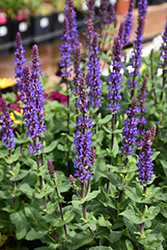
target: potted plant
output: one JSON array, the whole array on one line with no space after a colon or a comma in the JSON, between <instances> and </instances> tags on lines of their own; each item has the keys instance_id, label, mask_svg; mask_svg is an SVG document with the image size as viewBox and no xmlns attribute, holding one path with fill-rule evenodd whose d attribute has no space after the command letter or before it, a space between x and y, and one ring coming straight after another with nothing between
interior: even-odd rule
<instances>
[{"instance_id":1,"label":"potted plant","mask_svg":"<svg viewBox=\"0 0 167 250\"><path fill-rule=\"evenodd\" d=\"M51 4L50 3L43 0L24 0L25 5L29 8L31 16L30 20L31 22L31 29L33 38L33 42L37 43L45 41L47 39L49 39L45 36L50 33L51 27L51 15L53 11L53 8Z\"/></svg>"},{"instance_id":2,"label":"potted plant","mask_svg":"<svg viewBox=\"0 0 167 250\"><path fill-rule=\"evenodd\" d=\"M17 32L19 31L21 35L23 40L29 36L30 36L30 26L27 20L29 15L29 13L28 9L26 9L24 4L24 0L17 0L19 1L11 0L7 0L5 1L1 1L0 4L0 8L1 8L5 11L8 22L8 25L10 40L13 41L15 40Z\"/></svg>"}]
</instances>

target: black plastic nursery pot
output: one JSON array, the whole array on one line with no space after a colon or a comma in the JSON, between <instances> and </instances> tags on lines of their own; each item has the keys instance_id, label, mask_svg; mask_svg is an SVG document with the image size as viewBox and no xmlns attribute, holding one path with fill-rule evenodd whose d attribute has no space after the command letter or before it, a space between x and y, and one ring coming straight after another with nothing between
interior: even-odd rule
<instances>
[{"instance_id":1,"label":"black plastic nursery pot","mask_svg":"<svg viewBox=\"0 0 167 250\"><path fill-rule=\"evenodd\" d=\"M28 39L29 37L29 41L31 36L31 31L30 22L29 22L25 20L20 21L14 20L12 22L12 40L14 40L15 42L17 32L20 32L22 40Z\"/></svg>"},{"instance_id":2,"label":"black plastic nursery pot","mask_svg":"<svg viewBox=\"0 0 167 250\"><path fill-rule=\"evenodd\" d=\"M64 16L63 18L64 14L62 13L53 13L51 16L51 30L50 30L52 34L52 38L51 41L55 41L59 39L62 35L63 31L63 22ZM61 16L62 14L62 18Z\"/></svg>"},{"instance_id":3,"label":"black plastic nursery pot","mask_svg":"<svg viewBox=\"0 0 167 250\"><path fill-rule=\"evenodd\" d=\"M47 38L50 36L46 36L50 33L51 29L51 15L46 15L48 16L42 16L32 17L30 18L31 26L32 37L33 43L37 43L39 45L43 45L47 44L49 39Z\"/></svg>"},{"instance_id":4,"label":"black plastic nursery pot","mask_svg":"<svg viewBox=\"0 0 167 250\"><path fill-rule=\"evenodd\" d=\"M0 56L3 56L9 53L10 49L11 35L11 22L10 20L8 21L4 24L0 25Z\"/></svg>"}]
</instances>

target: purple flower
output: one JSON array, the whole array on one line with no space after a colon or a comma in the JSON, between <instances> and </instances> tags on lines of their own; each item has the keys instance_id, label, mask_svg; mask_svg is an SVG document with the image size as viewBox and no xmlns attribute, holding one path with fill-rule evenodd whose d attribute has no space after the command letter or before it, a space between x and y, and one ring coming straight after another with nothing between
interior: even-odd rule
<instances>
[{"instance_id":1,"label":"purple flower","mask_svg":"<svg viewBox=\"0 0 167 250\"><path fill-rule=\"evenodd\" d=\"M15 65L16 63L15 71L15 75L16 73L15 77L17 80L18 87L18 91L22 92L22 90L24 82L22 80L22 75L24 67L25 62L26 64L26 59L24 57L24 53L25 51L22 45L21 36L19 32L18 32L16 36L16 43L15 48L16 46L16 50L15 54L16 56Z\"/></svg>"},{"instance_id":2,"label":"purple flower","mask_svg":"<svg viewBox=\"0 0 167 250\"><path fill-rule=\"evenodd\" d=\"M92 44L90 54L89 52L90 57L89 58L88 69L87 80L87 84L90 88L89 94L91 107L100 107L102 106L101 101L101 92L102 82L100 78L101 76L100 65L101 67L100 61L98 58L98 54L100 53L98 50L98 34L94 32L94 36Z\"/></svg>"},{"instance_id":3,"label":"purple flower","mask_svg":"<svg viewBox=\"0 0 167 250\"><path fill-rule=\"evenodd\" d=\"M143 125L147 123L147 121L143 116L144 112L148 109L147 108L143 106L146 101L147 103L146 96L148 95L146 85L147 87L147 84L148 78L146 77L143 82L140 92L141 94L139 95L139 99L140 105L138 109L138 111L140 114L140 118L138 119L139 129L139 142L138 140L137 144L139 147L143 145L142 135L144 135L145 131L143 128Z\"/></svg>"},{"instance_id":4,"label":"purple flower","mask_svg":"<svg viewBox=\"0 0 167 250\"><path fill-rule=\"evenodd\" d=\"M77 104L80 110L81 115L77 120L77 131L75 135L75 139L74 142L75 146L74 149L76 150L75 155L77 156L75 159L74 165L77 169L75 172L74 176L78 176L79 180L83 182L84 182L88 181L91 177L91 170L88 168L91 168L92 164L92 155L91 151L92 147L92 135L91 131L92 125L92 121L87 114L88 113L87 104L88 106L88 101L85 82L83 77L81 77L79 87L79 99Z\"/></svg>"},{"instance_id":5,"label":"purple flower","mask_svg":"<svg viewBox=\"0 0 167 250\"><path fill-rule=\"evenodd\" d=\"M71 46L74 52L75 47L79 45L79 41L78 37L79 37L77 29L76 20L76 12L74 10L74 4L73 0L66 0L65 5L66 5L65 8L65 15L68 21L69 27L68 29L69 33L70 40Z\"/></svg>"},{"instance_id":6,"label":"purple flower","mask_svg":"<svg viewBox=\"0 0 167 250\"><path fill-rule=\"evenodd\" d=\"M166 20L165 30L162 36L163 42L161 46L161 57L163 61L161 64L161 65L164 69L165 66L167 66L167 22Z\"/></svg>"},{"instance_id":7,"label":"purple flower","mask_svg":"<svg viewBox=\"0 0 167 250\"><path fill-rule=\"evenodd\" d=\"M91 48L91 44L94 36L94 30L93 23L92 19L90 19L84 24L86 25L86 29L84 33L85 38L86 42L86 46L89 50L90 52Z\"/></svg>"},{"instance_id":8,"label":"purple flower","mask_svg":"<svg viewBox=\"0 0 167 250\"><path fill-rule=\"evenodd\" d=\"M121 22L117 37L117 40L118 38L121 42L121 49L123 47L124 43L124 22ZM123 54L123 53L122 52L122 54Z\"/></svg>"},{"instance_id":9,"label":"purple flower","mask_svg":"<svg viewBox=\"0 0 167 250\"><path fill-rule=\"evenodd\" d=\"M64 19L64 20L63 37L61 38L64 42L64 44L61 44L60 49L62 51L61 55L61 59L60 66L64 68L62 71L61 77L65 77L66 79L71 76L70 70L68 69L71 65L72 67L71 56L72 49L71 44L71 39L69 33L69 23L67 18Z\"/></svg>"},{"instance_id":10,"label":"purple flower","mask_svg":"<svg viewBox=\"0 0 167 250\"><path fill-rule=\"evenodd\" d=\"M143 184L146 184L148 180L150 182L153 174L153 168L154 164L152 162L151 155L155 154L151 151L152 140L153 141L156 131L156 127L154 124L151 129L151 131L149 130L146 132L144 141L142 149L142 153L139 156L139 162L136 164L138 168L138 170L136 170L140 173L138 177L139 180L141 180Z\"/></svg>"},{"instance_id":11,"label":"purple flower","mask_svg":"<svg viewBox=\"0 0 167 250\"><path fill-rule=\"evenodd\" d=\"M130 75L132 78L132 80L129 80L128 84L130 87L131 88L137 87L138 85L138 80L135 79L137 78L135 77L140 76L139 69L141 68L142 58L141 60L142 50L142 43L144 39L143 37L144 27L145 21L143 16L140 16L138 20L138 27L136 32L135 30L136 36L134 40L134 44L135 44L132 52L132 56L130 65L133 67L133 71Z\"/></svg>"},{"instance_id":12,"label":"purple flower","mask_svg":"<svg viewBox=\"0 0 167 250\"><path fill-rule=\"evenodd\" d=\"M7 106L6 99L2 96L1 100L2 104L2 108L3 114L1 118L3 121L1 129L2 141L6 142L5 143L6 148L10 148L13 147L13 149L16 145L16 143L14 141L15 136L11 127L11 126L13 123L11 119L10 120L10 115L9 110Z\"/></svg>"},{"instance_id":13,"label":"purple flower","mask_svg":"<svg viewBox=\"0 0 167 250\"><path fill-rule=\"evenodd\" d=\"M72 94L78 95L78 89L81 75L80 62L81 58L80 51L80 46L77 46L74 53L74 71L75 77L74 75L73 81L75 88L72 92Z\"/></svg>"},{"instance_id":14,"label":"purple flower","mask_svg":"<svg viewBox=\"0 0 167 250\"><path fill-rule=\"evenodd\" d=\"M38 151L39 150L41 151L43 147L41 139L42 135L43 132L46 131L46 127L44 123L44 114L45 110L44 105L45 101L44 96L43 86L41 82L39 77L41 76L41 71L40 67L41 65L39 60L38 49L37 45L34 45L32 51L32 63L30 63L31 71L32 72L30 72L28 65L25 66L23 72L23 76L22 76L24 83L22 100L26 106L23 112L23 118L26 122L25 127L26 125L28 129L27 133L27 137L30 136L33 141L33 145L30 145L29 149L29 153L33 153L35 155Z\"/></svg>"},{"instance_id":15,"label":"purple flower","mask_svg":"<svg viewBox=\"0 0 167 250\"><path fill-rule=\"evenodd\" d=\"M125 18L124 25L124 43L130 43L130 37L133 25L133 21L134 19L133 15L132 11L133 13L134 4L134 0L130 0L129 9L127 15L123 18Z\"/></svg>"},{"instance_id":16,"label":"purple flower","mask_svg":"<svg viewBox=\"0 0 167 250\"><path fill-rule=\"evenodd\" d=\"M110 6L108 20L107 18L107 23L111 23L109 24L114 23L114 27L116 22L117 24L116 15L115 6L116 5L112 4Z\"/></svg>"},{"instance_id":17,"label":"purple flower","mask_svg":"<svg viewBox=\"0 0 167 250\"><path fill-rule=\"evenodd\" d=\"M121 57L121 43L120 39L116 38L115 37L114 44L113 54L112 61L113 61L111 65L112 65L113 68L111 73L108 79L110 85L108 88L109 92L107 96L107 97L110 102L109 106L108 106L107 110L111 110L111 112L119 111L120 109L120 105L118 104L118 100L123 98L122 97L120 93L120 92L122 80L121 75L122 77L121 70L122 66Z\"/></svg>"},{"instance_id":18,"label":"purple flower","mask_svg":"<svg viewBox=\"0 0 167 250\"><path fill-rule=\"evenodd\" d=\"M132 146L135 145L136 136L138 132L137 126L138 124L138 120L133 117L137 114L138 110L137 105L138 100L139 99L135 98L131 106L126 112L126 113L128 117L125 119L123 127L124 127L123 132L123 141L122 141L124 145L122 149L122 153L125 153L127 155L133 154Z\"/></svg>"},{"instance_id":19,"label":"purple flower","mask_svg":"<svg viewBox=\"0 0 167 250\"><path fill-rule=\"evenodd\" d=\"M147 0L140 0L138 4L138 10L139 14L138 19L140 19L141 15L144 19L144 21L147 13L147 8L148 4Z\"/></svg>"},{"instance_id":20,"label":"purple flower","mask_svg":"<svg viewBox=\"0 0 167 250\"><path fill-rule=\"evenodd\" d=\"M100 29L104 28L103 27L107 22L107 14L108 10L109 2L108 0L101 0L100 8L99 13L99 21Z\"/></svg>"}]
</instances>

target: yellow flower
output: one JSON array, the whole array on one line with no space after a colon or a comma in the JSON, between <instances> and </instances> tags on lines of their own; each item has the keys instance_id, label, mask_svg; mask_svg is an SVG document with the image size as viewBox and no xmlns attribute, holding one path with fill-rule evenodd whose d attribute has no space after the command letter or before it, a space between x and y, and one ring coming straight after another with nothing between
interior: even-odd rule
<instances>
[{"instance_id":1,"label":"yellow flower","mask_svg":"<svg viewBox=\"0 0 167 250\"><path fill-rule=\"evenodd\" d=\"M16 81L11 79L12 78L7 78L9 79L5 78L1 79L0 77L0 89L4 89L11 86L15 85Z\"/></svg>"},{"instance_id":2,"label":"yellow flower","mask_svg":"<svg viewBox=\"0 0 167 250\"><path fill-rule=\"evenodd\" d=\"M13 113L14 112L10 112L10 119L14 122L12 123L18 124L22 124L22 121L18 120L17 121ZM21 112L19 112L15 110L14 111L15 115L18 116L22 117L23 113L23 109L21 109Z\"/></svg>"}]
</instances>

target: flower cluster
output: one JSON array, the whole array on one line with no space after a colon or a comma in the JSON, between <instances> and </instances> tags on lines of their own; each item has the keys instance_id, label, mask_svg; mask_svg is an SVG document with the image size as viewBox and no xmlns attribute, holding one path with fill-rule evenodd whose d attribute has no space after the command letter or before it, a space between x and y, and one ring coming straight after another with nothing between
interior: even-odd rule
<instances>
[{"instance_id":1,"label":"flower cluster","mask_svg":"<svg viewBox=\"0 0 167 250\"><path fill-rule=\"evenodd\" d=\"M143 16L140 16L138 20L138 27L136 31L135 30L136 36L134 40L134 44L135 44L132 52L132 56L130 65L132 66L133 70L134 71L130 73L130 75L132 78L132 80L129 80L128 85L132 88L137 87L138 85L138 81L136 79L137 76L140 76L139 69L141 68L142 58L141 60L142 50L142 43L144 39L143 37L144 27L145 21Z\"/></svg>"},{"instance_id":2,"label":"flower cluster","mask_svg":"<svg viewBox=\"0 0 167 250\"><path fill-rule=\"evenodd\" d=\"M147 8L148 4L147 0L140 0L138 4L138 9L139 15L138 20L142 15L144 19L144 21L147 13Z\"/></svg>"},{"instance_id":3,"label":"flower cluster","mask_svg":"<svg viewBox=\"0 0 167 250\"><path fill-rule=\"evenodd\" d=\"M151 151L151 148L152 142L155 136L156 132L156 127L154 124L151 129L152 130L148 130L145 135L144 143L142 148L142 152L139 156L139 162L136 164L138 168L138 170L136 171L140 172L138 179L142 181L143 184L145 184L148 182L146 181L151 181L152 175L153 175L153 171L152 170L154 165L152 162L152 160L151 155L155 154Z\"/></svg>"},{"instance_id":4,"label":"flower cluster","mask_svg":"<svg viewBox=\"0 0 167 250\"><path fill-rule=\"evenodd\" d=\"M117 20L116 15L115 6L116 5L112 4L110 6L108 20L107 18L107 23L112 24L110 23L114 23L114 27L116 27Z\"/></svg>"},{"instance_id":5,"label":"flower cluster","mask_svg":"<svg viewBox=\"0 0 167 250\"><path fill-rule=\"evenodd\" d=\"M33 141L33 145L31 144L29 148L29 152L34 154L35 155L36 154L38 150L42 150L43 147L41 139L43 130L44 131L46 131L46 127L44 123L44 114L45 110L44 105L45 101L43 91L43 86L39 78L41 74L40 64L37 45L34 45L32 51L32 62L30 65L32 73L30 70L28 66L27 65L24 67L23 74L22 78L24 82L22 99L24 103L26 106L23 112L23 118L26 122L25 126L28 128L27 137L30 136Z\"/></svg>"},{"instance_id":6,"label":"flower cluster","mask_svg":"<svg viewBox=\"0 0 167 250\"><path fill-rule=\"evenodd\" d=\"M81 182L85 182L89 180L91 177L91 170L87 168L90 167L91 169L92 163L92 158L91 160L92 152L91 154L92 144L92 135L91 131L92 125L92 121L87 114L88 112L87 106L88 104L88 99L86 91L86 85L83 77L80 78L79 91L79 99L77 104L80 110L81 116L82 117L78 117L77 122L77 131L75 135L75 139L74 142L75 146L74 149L76 150L75 155L77 156L75 159L74 165L78 170L75 171L75 175L73 176L77 176Z\"/></svg>"},{"instance_id":7,"label":"flower cluster","mask_svg":"<svg viewBox=\"0 0 167 250\"><path fill-rule=\"evenodd\" d=\"M15 54L16 58L15 63L16 64L15 71L15 75L16 73L15 77L17 80L18 87L18 91L22 92L22 90L24 82L22 80L22 75L24 67L25 62L26 64L26 59L24 57L24 53L25 51L22 45L21 36L19 32L18 32L16 36L16 50Z\"/></svg>"},{"instance_id":8,"label":"flower cluster","mask_svg":"<svg viewBox=\"0 0 167 250\"><path fill-rule=\"evenodd\" d=\"M130 43L130 37L133 25L133 21L134 19L133 15L132 11L133 13L134 4L134 0L130 0L129 9L127 15L123 18L125 18L124 25L124 43L127 44L125 43Z\"/></svg>"},{"instance_id":9,"label":"flower cluster","mask_svg":"<svg viewBox=\"0 0 167 250\"><path fill-rule=\"evenodd\" d=\"M78 91L79 83L81 75L80 63L81 59L80 48L80 46L77 46L74 53L74 71L75 77L74 75L73 81L75 88L72 93L76 95L78 95Z\"/></svg>"},{"instance_id":10,"label":"flower cluster","mask_svg":"<svg viewBox=\"0 0 167 250\"><path fill-rule=\"evenodd\" d=\"M118 39L121 41L121 49L124 45L124 22L121 22L118 33L117 38ZM122 52L122 54L123 54L123 53Z\"/></svg>"},{"instance_id":11,"label":"flower cluster","mask_svg":"<svg viewBox=\"0 0 167 250\"><path fill-rule=\"evenodd\" d=\"M76 20L76 12L74 10L74 4L73 0L66 0L65 5L65 15L68 21L69 27L69 31L70 41L69 41L73 50L75 49L78 44L79 46L79 42L78 37L79 37L77 29Z\"/></svg>"},{"instance_id":12,"label":"flower cluster","mask_svg":"<svg viewBox=\"0 0 167 250\"><path fill-rule=\"evenodd\" d=\"M132 146L135 144L136 136L138 132L137 126L138 124L138 120L133 117L137 114L138 110L137 105L138 100L139 99L135 98L130 108L126 111L127 117L124 122L123 128L124 126L123 133L123 141L122 141L124 145L122 149L122 153L125 153L127 155L133 154Z\"/></svg>"},{"instance_id":13,"label":"flower cluster","mask_svg":"<svg viewBox=\"0 0 167 250\"><path fill-rule=\"evenodd\" d=\"M147 102L146 97L148 95L146 85L147 87L147 84L148 78L146 77L143 82L142 86L141 87L139 98L140 105L138 109L140 114L140 118L138 119L139 129L139 142L138 140L137 144L139 147L143 145L143 141L141 137L143 134L144 136L145 130L143 129L143 125L147 123L147 121L143 116L144 112L148 109L142 105L146 102Z\"/></svg>"},{"instance_id":14,"label":"flower cluster","mask_svg":"<svg viewBox=\"0 0 167 250\"><path fill-rule=\"evenodd\" d=\"M98 54L100 53L98 50L98 34L94 32L94 36L92 44L90 54L89 52L90 57L89 58L88 69L87 80L87 84L90 88L89 94L90 98L91 107L100 107L102 106L101 101L101 90L102 82L100 78L101 77L100 64L101 66L100 61L98 58Z\"/></svg>"},{"instance_id":15,"label":"flower cluster","mask_svg":"<svg viewBox=\"0 0 167 250\"><path fill-rule=\"evenodd\" d=\"M120 110L120 106L118 103L118 99L122 99L120 92L122 80L121 75L122 77L121 70L122 66L121 57L121 43L120 39L116 38L115 37L114 42L113 56L112 61L113 61L111 65L113 66L112 71L108 79L110 85L108 88L109 92L107 96L107 97L110 102L109 106L108 106L107 110L111 110L111 112L119 111Z\"/></svg>"},{"instance_id":16,"label":"flower cluster","mask_svg":"<svg viewBox=\"0 0 167 250\"><path fill-rule=\"evenodd\" d=\"M100 29L102 29L102 28L107 22L107 13L109 2L108 0L101 0L100 8L99 13L99 19Z\"/></svg>"},{"instance_id":17,"label":"flower cluster","mask_svg":"<svg viewBox=\"0 0 167 250\"><path fill-rule=\"evenodd\" d=\"M86 39L85 38L86 42L86 46L89 50L90 51L91 49L91 45L94 34L94 29L92 19L89 19L86 23L86 29L84 35Z\"/></svg>"},{"instance_id":18,"label":"flower cluster","mask_svg":"<svg viewBox=\"0 0 167 250\"><path fill-rule=\"evenodd\" d=\"M60 66L64 68L64 70L62 72L61 77L65 77L67 80L67 77L71 77L71 74L69 69L68 69L71 65L72 67L71 56L72 49L71 44L71 39L69 33L69 23L67 18L64 19L63 33L63 37L61 38L64 42L64 44L61 44L60 49L62 51L61 55L61 59Z\"/></svg>"},{"instance_id":19,"label":"flower cluster","mask_svg":"<svg viewBox=\"0 0 167 250\"><path fill-rule=\"evenodd\" d=\"M13 147L13 149L16 145L16 143L14 141L15 136L11 127L11 126L13 123L11 119L10 120L10 115L9 110L7 106L6 99L2 96L1 100L2 106L2 108L3 114L1 118L3 121L2 128L1 126L2 141L6 142L5 143L6 148L10 148Z\"/></svg>"},{"instance_id":20,"label":"flower cluster","mask_svg":"<svg viewBox=\"0 0 167 250\"><path fill-rule=\"evenodd\" d=\"M161 64L163 68L166 66L167 66L167 22L166 20L165 30L162 36L163 42L161 46L162 51L161 52L161 56L164 61L164 62L165 63Z\"/></svg>"},{"instance_id":21,"label":"flower cluster","mask_svg":"<svg viewBox=\"0 0 167 250\"><path fill-rule=\"evenodd\" d=\"M67 104L67 96L66 96L62 94L56 89L55 91L51 93L51 95L47 93L48 94L44 94L44 96L46 99L49 95L49 100L53 101L56 100L62 104Z\"/></svg>"}]
</instances>

